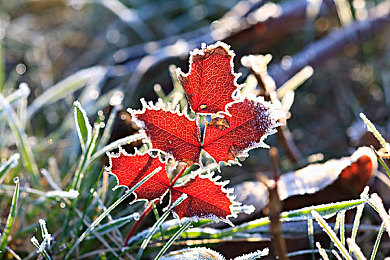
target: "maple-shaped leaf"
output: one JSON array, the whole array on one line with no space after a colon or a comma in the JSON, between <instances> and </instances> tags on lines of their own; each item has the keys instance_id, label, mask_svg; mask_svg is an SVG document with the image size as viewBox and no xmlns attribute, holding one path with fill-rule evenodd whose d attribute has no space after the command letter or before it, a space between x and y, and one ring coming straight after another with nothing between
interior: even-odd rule
<instances>
[{"instance_id":1,"label":"maple-shaped leaf","mask_svg":"<svg viewBox=\"0 0 390 260\"><path fill-rule=\"evenodd\" d=\"M194 49L190 54L190 67L189 71L186 75L178 67L177 72L178 79L184 89L191 108L196 113L210 114L215 113L222 113L226 112L226 106L235 100L235 97L241 87L236 81L240 74L234 73L233 64L234 53L226 43L218 42L214 44L207 46L203 43L201 49Z\"/></svg>"},{"instance_id":2,"label":"maple-shaped leaf","mask_svg":"<svg viewBox=\"0 0 390 260\"><path fill-rule=\"evenodd\" d=\"M163 168L159 172L155 174L146 182L134 191L138 199L144 199L149 201L153 201L157 199L160 199L165 195L169 188L170 184L165 167L165 163L161 161L158 156L154 157L147 153L141 154L136 150L135 155L130 155L120 148L119 154L109 154L109 160L110 166L108 169L112 174L116 176L118 183L117 187L119 186L132 187L153 171L159 167Z\"/></svg>"},{"instance_id":3,"label":"maple-shaped leaf","mask_svg":"<svg viewBox=\"0 0 390 260\"><path fill-rule=\"evenodd\" d=\"M174 211L179 218L187 217L197 219L205 219L221 220L230 224L229 217L237 217L237 208L240 204L232 200L235 198L230 195L233 189L225 189L224 187L229 181L217 182L220 176L213 178L212 173L205 175L201 175L197 172L193 173L184 184L180 184L179 186L175 186L175 179L171 184L168 178L164 164L159 157L154 157L146 153L142 154L137 151L135 155L130 155L120 148L119 154L109 154L110 167L107 169L118 178L118 186L132 187L153 171L159 167L163 168L154 175L137 189L134 192L138 199L143 199L153 203L157 200L161 200L166 193L170 192L171 196L171 202L176 201L183 193L187 194L187 199L175 207Z\"/></svg>"},{"instance_id":4,"label":"maple-shaped leaf","mask_svg":"<svg viewBox=\"0 0 390 260\"><path fill-rule=\"evenodd\" d=\"M236 217L236 213L232 210L233 206L239 204L233 201L234 197L230 196L230 190L224 188L227 182L222 182L218 183L217 181L219 177L213 179L211 174L203 176L198 174L194 177L190 178L187 182L180 186L172 187L171 190L171 201L175 201L184 193L188 195L187 199L173 209L174 211L180 219L184 217L195 218L221 220L230 223L228 219L231 216Z\"/></svg>"},{"instance_id":5,"label":"maple-shaped leaf","mask_svg":"<svg viewBox=\"0 0 390 260\"><path fill-rule=\"evenodd\" d=\"M178 108L174 111L165 107L164 103L160 99L155 106L151 103L147 104L142 98L143 109L141 111L137 110L129 110L135 122L145 131L154 150L158 150L166 153L172 155L175 160L185 162L190 165L196 163L201 165L200 156L202 148L207 152L215 159L217 163L223 161L227 163L232 160L234 161L237 156L245 156L250 149L264 145L263 140L266 136L275 132L274 128L278 126L277 120L278 116L278 112L271 109L270 104L259 98L255 100L246 99L242 101L233 102L228 109L229 114L222 118L216 117L207 124L204 136L203 145L200 139L200 129L195 120L190 119L187 115L179 112Z\"/></svg>"},{"instance_id":6,"label":"maple-shaped leaf","mask_svg":"<svg viewBox=\"0 0 390 260\"><path fill-rule=\"evenodd\" d=\"M207 123L202 147L218 164L221 160L225 162L236 161L237 156L248 156L247 152L252 149L257 147L266 146L263 141L267 135L272 134L277 131L275 129L278 125L277 120L279 116L277 112L270 109L270 104L260 99L254 100L246 99L242 101L233 103L228 108L229 114L222 118L215 118Z\"/></svg>"},{"instance_id":7,"label":"maple-shaped leaf","mask_svg":"<svg viewBox=\"0 0 390 260\"><path fill-rule=\"evenodd\" d=\"M200 144L200 130L195 120L191 119L184 113L180 113L178 109L174 110L166 107L161 99L154 106L150 101L148 105L145 100L141 98L141 102L143 106L142 110L129 110L134 122L145 131L150 141L154 150L159 150L172 155L175 160L185 162L190 165L199 161L200 153L201 149Z\"/></svg>"}]
</instances>

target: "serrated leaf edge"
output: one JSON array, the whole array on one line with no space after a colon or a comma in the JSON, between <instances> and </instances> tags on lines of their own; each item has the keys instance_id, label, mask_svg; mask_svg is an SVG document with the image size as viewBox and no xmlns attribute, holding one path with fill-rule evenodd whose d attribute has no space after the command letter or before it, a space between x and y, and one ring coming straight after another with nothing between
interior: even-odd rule
<instances>
[{"instance_id":1,"label":"serrated leaf edge","mask_svg":"<svg viewBox=\"0 0 390 260\"><path fill-rule=\"evenodd\" d=\"M228 162L222 161L218 162L209 154L208 154L206 150L202 149L203 152L207 153L212 160L217 164L217 168L220 173L220 166L224 164L228 166L235 164L239 166L242 166L240 162L236 158L245 158L249 156L249 151L256 148L270 148L264 141L267 137L277 132L276 128L283 125L279 120L285 116L284 112L278 109L269 101L265 101L262 96L258 97L251 96L253 97L248 97L229 103L227 109L228 109L233 105L240 102L244 102L246 98L247 99L254 102L256 106L256 104L260 103L269 110L265 111L270 118L272 123L270 127L266 130L264 134L261 138L259 142L254 142L244 150L239 153L235 158L235 160L229 160ZM206 130L204 130L202 139L205 139ZM227 116L231 116L230 114ZM200 156L200 160L202 159ZM207 129L207 124L206 127Z\"/></svg>"},{"instance_id":2,"label":"serrated leaf edge","mask_svg":"<svg viewBox=\"0 0 390 260\"><path fill-rule=\"evenodd\" d=\"M234 207L241 206L242 203L235 201L236 196L232 194L234 192L234 188L226 188L224 187L231 182L228 180L218 182L222 177L219 175L215 175L215 172L209 172L206 174L199 174L196 172L189 175L186 181L180 184L180 186L175 186L171 188L177 188L181 187L185 185L190 181L198 177L202 179L208 179L218 186L220 186L222 192L227 195L228 198L231 203L229 207L231 214L227 215L226 218L221 218L214 215L213 214L205 216L199 217L201 216L185 217L193 221L198 221L201 219L208 219L212 220L216 222L222 221L232 226L235 226L229 219L230 217L237 218L238 215L234 209ZM163 209L164 211L170 206L172 202L171 193L169 197L169 202L167 207ZM174 208L173 210L173 214L176 218L180 219L176 213Z\"/></svg>"},{"instance_id":3,"label":"serrated leaf edge","mask_svg":"<svg viewBox=\"0 0 390 260\"><path fill-rule=\"evenodd\" d=\"M241 84L236 83L238 79L243 73L234 73L234 63L233 61L235 56L235 52L230 48L231 46L221 41L217 41L216 43L208 45L206 43L202 43L200 49L195 49L190 52L189 63L189 72L185 73L178 67L176 70L176 74L180 83L179 77L188 77L191 73L191 66L193 62L193 56L198 55L205 56L205 51L214 49L220 47L224 49L231 58L230 59L231 72L234 77L234 84L237 88L233 92L231 96L234 101L240 99L240 93L241 89L245 86L245 83ZM195 114L202 115L218 115L220 116L224 114L230 115L227 108L231 102L229 102L225 107L224 111L220 111L216 113L203 113L199 112ZM194 112L191 107L189 104L190 109Z\"/></svg>"},{"instance_id":4,"label":"serrated leaf edge","mask_svg":"<svg viewBox=\"0 0 390 260\"><path fill-rule=\"evenodd\" d=\"M146 133L145 129L145 125L143 121L138 119L137 115L146 113L146 109L151 110L158 111L162 110L165 112L169 112L175 114L179 116L183 116L190 121L195 122L198 130L200 129L198 121L194 117L194 119L190 118L186 111L187 111L187 107L184 107L182 111L180 109L180 104L176 105L174 109L169 101L166 105L160 97L154 105L152 101L146 102L144 98L141 98L140 101L142 105L142 109L138 110L129 108L127 110L130 114L132 118L132 122L134 122L140 129L138 133L143 134L148 137L142 139L143 143L152 146L147 151L154 151L159 152L165 154L168 158L172 158L175 162L175 167L178 163L180 161L175 159L172 153L167 152L160 149L154 148L148 134ZM195 162L194 163L202 166L200 162ZM200 161L201 157L199 155L199 161Z\"/></svg>"},{"instance_id":5,"label":"serrated leaf edge","mask_svg":"<svg viewBox=\"0 0 390 260\"><path fill-rule=\"evenodd\" d=\"M153 158L158 158L164 165L166 168L166 162L162 160L161 156L158 154L155 156L148 152L151 150L149 150L143 153L141 152L136 148L133 149L135 149L135 153L133 154L127 153L125 149L124 149L120 146L118 146L119 152L117 153L113 153L107 152L106 154L109 160L109 166L106 166L105 169L109 174L115 177L117 185L111 190L115 190L121 187L125 187L128 191L131 188L125 185L119 185L119 180L117 176L112 172L112 158L118 158L122 155L130 157L138 156L142 156L146 154L147 154ZM133 192L134 197L136 198L129 204L132 204L138 201L144 201L149 204L158 200L161 204L163 199L169 191L169 186L167 189L160 197L150 201L146 199L138 199L137 193Z\"/></svg>"}]
</instances>

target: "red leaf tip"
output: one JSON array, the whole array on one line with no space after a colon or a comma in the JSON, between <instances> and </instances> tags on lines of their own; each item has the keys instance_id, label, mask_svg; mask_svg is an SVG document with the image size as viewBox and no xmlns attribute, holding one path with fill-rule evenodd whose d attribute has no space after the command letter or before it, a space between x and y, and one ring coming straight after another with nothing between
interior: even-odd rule
<instances>
[{"instance_id":1,"label":"red leaf tip","mask_svg":"<svg viewBox=\"0 0 390 260\"><path fill-rule=\"evenodd\" d=\"M166 106L160 98L155 105L151 102L146 103L145 99L140 99L143 106L142 110L136 110L128 109L128 111L131 115L133 120L141 129L140 131L147 134L148 138L143 140L144 143L150 143L152 147L150 150L159 151L163 152L177 161L187 162L190 165L199 161L200 151L199 145L200 143L200 132L198 124L196 120L189 117L184 108L182 113L179 106L174 107L173 109L169 102Z\"/></svg>"},{"instance_id":2,"label":"red leaf tip","mask_svg":"<svg viewBox=\"0 0 390 260\"><path fill-rule=\"evenodd\" d=\"M183 73L181 69L177 68L176 72L179 81L184 89L192 111L198 114L222 114L226 113L226 108L229 103L239 98L239 90L244 86L237 83L237 79L240 77L241 73L235 73L234 68L233 59L235 55L234 51L230 49L230 46L225 43L219 41L214 44L206 46L205 42L201 45L201 49L196 49L190 52L189 65L189 69L188 73Z\"/></svg>"}]
</instances>

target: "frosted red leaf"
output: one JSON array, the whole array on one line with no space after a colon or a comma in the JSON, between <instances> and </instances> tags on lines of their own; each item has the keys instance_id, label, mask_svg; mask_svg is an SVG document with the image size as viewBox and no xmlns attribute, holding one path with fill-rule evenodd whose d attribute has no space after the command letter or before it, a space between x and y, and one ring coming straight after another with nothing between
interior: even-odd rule
<instances>
[{"instance_id":1,"label":"frosted red leaf","mask_svg":"<svg viewBox=\"0 0 390 260\"><path fill-rule=\"evenodd\" d=\"M241 156L247 156L247 152L252 149L257 147L266 146L263 142L266 136L275 132L274 128L278 126L277 119L277 115L273 115L269 107L269 104L260 100L252 100L246 99L242 101L233 103L228 109L230 116L226 114L225 118L215 118L208 123L206 127L202 148L207 152L215 159L218 164L221 161L228 162L231 160L236 161L236 157Z\"/></svg>"},{"instance_id":2,"label":"frosted red leaf","mask_svg":"<svg viewBox=\"0 0 390 260\"><path fill-rule=\"evenodd\" d=\"M187 115L181 113L177 110L173 111L165 107L161 100L155 105L147 103L142 99L143 109L140 111L129 110L134 120L146 133L152 146L152 149L161 151L172 155L175 160L184 162L190 165L196 163L201 164L200 159L200 154L202 149L209 153L218 163L222 161L229 163L229 161L235 161L237 156L246 156L249 150L264 145L263 140L268 135L274 133L274 128L278 125L276 112L271 112L270 105L260 99L254 100L244 99L246 100L233 102L228 109L229 115L225 115L225 118L217 117L208 122L206 127L203 144L200 139L200 129L195 120L190 119Z\"/></svg>"},{"instance_id":3,"label":"frosted red leaf","mask_svg":"<svg viewBox=\"0 0 390 260\"><path fill-rule=\"evenodd\" d=\"M225 183L217 183L216 179L212 179L210 175L204 176L196 175L196 177L192 178L184 184L180 186L171 188L171 202L175 201L184 193L188 195L187 199L173 209L179 218L188 217L192 218L219 219L228 222L228 217L232 216L236 217L231 208L235 203L229 195L229 191L224 188Z\"/></svg>"},{"instance_id":4,"label":"frosted red leaf","mask_svg":"<svg viewBox=\"0 0 390 260\"><path fill-rule=\"evenodd\" d=\"M166 107L160 99L155 106L151 103L147 104L144 99L140 99L143 106L143 110L129 110L135 122L146 132L153 149L160 150L173 156L174 160L186 162L190 165L199 161L200 153L200 130L195 120L191 119L185 114L180 113L177 108L175 111Z\"/></svg>"},{"instance_id":5,"label":"frosted red leaf","mask_svg":"<svg viewBox=\"0 0 390 260\"><path fill-rule=\"evenodd\" d=\"M234 97L241 86L237 84L236 80L240 75L233 72L233 59L235 55L228 45L222 42L218 42L214 44L207 46L203 43L201 49L194 49L190 54L190 68L187 74L183 73L179 67L177 70L178 79L184 89L191 108L196 113L211 114L213 113L226 112L226 107L229 103L234 101Z\"/></svg>"},{"instance_id":6,"label":"frosted red leaf","mask_svg":"<svg viewBox=\"0 0 390 260\"><path fill-rule=\"evenodd\" d=\"M159 167L163 168L159 172L155 174L137 189L133 192L137 195L137 199L144 199L151 201L162 198L169 188L170 184L165 168L165 163L161 162L160 158L151 156L148 153L142 154L137 153L134 155L125 154L127 153L123 150L121 148L119 154L111 154L109 157L110 166L109 171L118 178L118 186L132 187L153 171Z\"/></svg>"}]
</instances>

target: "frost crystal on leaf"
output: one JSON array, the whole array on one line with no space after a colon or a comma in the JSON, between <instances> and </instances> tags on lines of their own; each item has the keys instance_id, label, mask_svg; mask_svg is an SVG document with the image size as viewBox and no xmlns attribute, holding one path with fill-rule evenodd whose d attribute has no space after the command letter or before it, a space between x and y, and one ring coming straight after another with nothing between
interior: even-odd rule
<instances>
[{"instance_id":1,"label":"frost crystal on leaf","mask_svg":"<svg viewBox=\"0 0 390 260\"><path fill-rule=\"evenodd\" d=\"M236 81L240 74L234 73L233 64L234 53L226 43L218 42L214 44L207 46L203 43L201 49L194 49L190 54L190 69L188 73L184 74L179 67L177 70L178 79L184 89L191 108L195 113L206 114L225 113L227 105L235 100L239 90L242 86L238 85Z\"/></svg>"},{"instance_id":2,"label":"frost crystal on leaf","mask_svg":"<svg viewBox=\"0 0 390 260\"><path fill-rule=\"evenodd\" d=\"M119 154L109 154L109 158L110 166L108 170L114 175L115 175L118 181L118 186L132 187L153 171L159 167L163 168L134 192L138 199L144 199L150 201L162 198L166 193L170 185L165 168L165 163L161 161L159 157L154 157L148 154L149 153L142 154L136 151L135 155L129 155L121 148Z\"/></svg>"},{"instance_id":3,"label":"frost crystal on leaf","mask_svg":"<svg viewBox=\"0 0 390 260\"><path fill-rule=\"evenodd\" d=\"M154 106L150 101L148 105L143 98L141 102L143 106L142 110L129 110L134 122L145 131L150 141L154 150L159 150L172 155L175 160L185 162L191 165L192 164L199 161L200 153L200 130L195 120L189 118L185 113L181 113L178 109L174 110L170 109L170 105L165 106L161 98Z\"/></svg>"},{"instance_id":4,"label":"frost crystal on leaf","mask_svg":"<svg viewBox=\"0 0 390 260\"><path fill-rule=\"evenodd\" d=\"M228 108L229 115L214 118L207 124L202 143L199 126L196 121L189 118L185 113L181 113L178 109L174 110L168 109L169 105L165 106L160 99L156 105L141 100L143 106L143 110L129 110L134 120L146 133L152 146L152 150L156 150L164 152L172 156L175 160L184 162L190 165L196 163L201 165L201 151L202 149L212 156L217 163L222 161L228 163L231 161L237 162L236 158L239 156L247 156L247 152L254 148L266 146L263 141L268 135L274 133L276 127L280 125L277 120L280 116L277 112L273 110L272 105L260 98L255 99L246 99L242 101L236 101L230 104Z\"/></svg>"},{"instance_id":5,"label":"frost crystal on leaf","mask_svg":"<svg viewBox=\"0 0 390 260\"><path fill-rule=\"evenodd\" d=\"M223 188L229 181L221 182L217 182L221 176L213 177L212 178L213 172L204 176L198 175L195 176L182 185L177 187L172 187L171 192L171 201L174 201L184 193L188 195L188 199L184 201L173 210L179 218L186 217L200 219L213 219L217 221L220 220L232 225L228 218L231 217L237 217L236 212L231 209L235 206L240 204L234 201L234 197L229 194L234 190Z\"/></svg>"}]
</instances>

